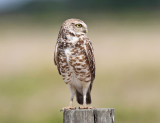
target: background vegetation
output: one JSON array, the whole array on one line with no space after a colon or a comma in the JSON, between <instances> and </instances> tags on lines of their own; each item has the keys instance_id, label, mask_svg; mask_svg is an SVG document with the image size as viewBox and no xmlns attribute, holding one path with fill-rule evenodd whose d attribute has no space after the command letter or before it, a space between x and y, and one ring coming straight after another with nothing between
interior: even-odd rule
<instances>
[{"instance_id":1,"label":"background vegetation","mask_svg":"<svg viewBox=\"0 0 160 123\"><path fill-rule=\"evenodd\" d=\"M13 4L1 12L0 17L0 123L58 123L62 122L62 113L60 109L68 104L70 95L68 88L67 88L53 63L53 53L59 29L64 20L71 18L79 18L86 22L89 28L88 36L93 43L96 61L96 78L94 82L92 94L92 106L99 108L115 108L115 121L119 123L156 123L160 121L159 115L160 105L160 35L159 37L160 31L160 1L158 0L133 0L109 0L105 1L91 0L86 1L84 0L68 0L54 1L32 0L9 9ZM75 100L75 106L79 106Z\"/></svg>"}]
</instances>

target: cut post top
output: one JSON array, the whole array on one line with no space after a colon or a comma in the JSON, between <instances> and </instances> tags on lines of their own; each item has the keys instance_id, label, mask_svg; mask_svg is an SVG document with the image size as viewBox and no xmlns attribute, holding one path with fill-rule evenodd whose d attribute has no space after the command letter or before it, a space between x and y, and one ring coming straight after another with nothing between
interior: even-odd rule
<instances>
[{"instance_id":1,"label":"cut post top","mask_svg":"<svg viewBox=\"0 0 160 123\"><path fill-rule=\"evenodd\" d=\"M63 115L63 123L114 123L114 109L112 108L95 108L93 109L78 109L68 110L64 110Z\"/></svg>"}]
</instances>

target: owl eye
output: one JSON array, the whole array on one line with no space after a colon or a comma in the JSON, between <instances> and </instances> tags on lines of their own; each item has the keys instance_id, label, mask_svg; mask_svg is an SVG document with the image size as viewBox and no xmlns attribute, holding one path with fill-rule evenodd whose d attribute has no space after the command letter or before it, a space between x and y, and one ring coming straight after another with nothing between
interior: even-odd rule
<instances>
[{"instance_id":1,"label":"owl eye","mask_svg":"<svg viewBox=\"0 0 160 123\"><path fill-rule=\"evenodd\" d=\"M81 28L82 26L82 24L76 24L77 29L78 28Z\"/></svg>"}]
</instances>

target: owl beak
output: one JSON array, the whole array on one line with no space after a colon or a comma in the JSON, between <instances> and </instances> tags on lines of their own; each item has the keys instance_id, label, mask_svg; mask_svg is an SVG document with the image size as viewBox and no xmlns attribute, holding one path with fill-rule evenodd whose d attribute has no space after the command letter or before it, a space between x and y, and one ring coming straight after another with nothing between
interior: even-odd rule
<instances>
[{"instance_id":1,"label":"owl beak","mask_svg":"<svg viewBox=\"0 0 160 123\"><path fill-rule=\"evenodd\" d=\"M84 30L83 32L87 34L88 32L88 30Z\"/></svg>"}]
</instances>

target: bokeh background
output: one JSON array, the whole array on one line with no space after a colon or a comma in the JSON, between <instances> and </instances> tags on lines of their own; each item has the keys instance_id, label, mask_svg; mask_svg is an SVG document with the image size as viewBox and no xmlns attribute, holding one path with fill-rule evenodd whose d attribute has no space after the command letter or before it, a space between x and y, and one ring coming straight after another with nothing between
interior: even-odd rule
<instances>
[{"instance_id":1,"label":"bokeh background","mask_svg":"<svg viewBox=\"0 0 160 123\"><path fill-rule=\"evenodd\" d=\"M93 44L96 61L96 78L94 82L92 93L92 106L100 108L115 108L115 121L118 123L158 123L160 120L160 38L160 0L0 0L0 123L59 123L63 122L61 108L67 106L70 98L70 93L67 87L64 83L53 62L53 57L54 49L59 29L62 23L69 18L78 18L83 20L88 25L89 29L88 35Z\"/></svg>"}]
</instances>

